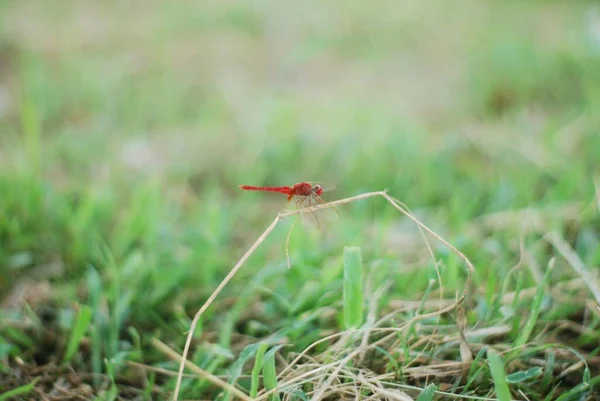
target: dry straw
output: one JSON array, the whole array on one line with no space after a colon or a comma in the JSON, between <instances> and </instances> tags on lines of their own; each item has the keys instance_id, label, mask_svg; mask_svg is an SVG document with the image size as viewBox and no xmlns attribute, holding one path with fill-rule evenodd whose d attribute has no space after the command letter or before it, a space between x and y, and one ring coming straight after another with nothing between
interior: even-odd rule
<instances>
[{"instance_id":1,"label":"dry straw","mask_svg":"<svg viewBox=\"0 0 600 401\"><path fill-rule=\"evenodd\" d=\"M189 350L195 329L200 318L203 314L214 301L218 295L227 284L234 276L256 250L272 232L280 221L288 217L299 214L308 213L321 209L325 209L377 196L381 196L397 210L410 219L422 230L427 232L451 250L464 261L468 272L464 288L462 293L450 307L442 308L447 312L462 302L465 297L466 290L470 287L471 277L475 270L474 266L465 255L428 227L417 219L401 202L387 194L387 190L367 193L351 197L294 211L283 211L279 213L272 222L236 264L221 282L194 316L187 335L186 341L180 363L175 390L173 396L173 400L177 401L186 364ZM338 372L345 365L341 362L336 369Z\"/></svg>"}]
</instances>

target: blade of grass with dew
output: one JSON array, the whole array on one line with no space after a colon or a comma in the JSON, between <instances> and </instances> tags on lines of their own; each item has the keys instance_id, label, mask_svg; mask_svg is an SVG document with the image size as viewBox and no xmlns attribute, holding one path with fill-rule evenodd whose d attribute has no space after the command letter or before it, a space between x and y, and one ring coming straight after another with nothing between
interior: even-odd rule
<instances>
[{"instance_id":1,"label":"blade of grass with dew","mask_svg":"<svg viewBox=\"0 0 600 401\"><path fill-rule=\"evenodd\" d=\"M90 325L92 318L92 309L87 305L81 305L75 319L65 354L63 359L63 363L68 363L73 357Z\"/></svg>"},{"instance_id":2,"label":"blade of grass with dew","mask_svg":"<svg viewBox=\"0 0 600 401\"><path fill-rule=\"evenodd\" d=\"M544 294L544 290L550 278L550 274L552 270L551 265L550 265L545 274L543 279L539 284L532 302L531 313L523 329L520 333L513 345L513 350L508 354L507 359L512 359L519 354L521 347L528 341L533 330L540 312L542 302Z\"/></svg>"},{"instance_id":3,"label":"blade of grass with dew","mask_svg":"<svg viewBox=\"0 0 600 401\"><path fill-rule=\"evenodd\" d=\"M232 366L230 370L230 375L229 384L235 386L237 381L241 374L244 364L255 354L262 344L260 343L255 343L247 346L242 350L237 360ZM228 389L225 394L223 398L224 401L229 401L231 394L230 388Z\"/></svg>"},{"instance_id":4,"label":"blade of grass with dew","mask_svg":"<svg viewBox=\"0 0 600 401\"><path fill-rule=\"evenodd\" d=\"M363 276L361 251L360 247L344 247L344 256L343 260L344 268L343 291L343 324L346 329L357 328L363 323Z\"/></svg>"},{"instance_id":5,"label":"blade of grass with dew","mask_svg":"<svg viewBox=\"0 0 600 401\"><path fill-rule=\"evenodd\" d=\"M506 381L511 384L518 383L531 379L535 378L543 374L543 370L541 367L537 366L529 369L515 372L510 374L506 376Z\"/></svg>"},{"instance_id":6,"label":"blade of grass with dew","mask_svg":"<svg viewBox=\"0 0 600 401\"><path fill-rule=\"evenodd\" d=\"M264 357L266 351L268 347L268 343L260 343L260 344L256 352L255 361L251 377L251 384L250 397L254 399L257 397L259 382L259 375L263 365Z\"/></svg>"},{"instance_id":7,"label":"blade of grass with dew","mask_svg":"<svg viewBox=\"0 0 600 401\"><path fill-rule=\"evenodd\" d=\"M437 391L437 386L433 384L429 384L419 395L416 400L417 401L432 401L436 391Z\"/></svg>"},{"instance_id":8,"label":"blade of grass with dew","mask_svg":"<svg viewBox=\"0 0 600 401\"><path fill-rule=\"evenodd\" d=\"M12 397L22 396L29 393L34 389L35 385L39 382L40 378L35 378L32 382L18 387L4 393L0 395L0 401L8 401L16 398Z\"/></svg>"},{"instance_id":9,"label":"blade of grass with dew","mask_svg":"<svg viewBox=\"0 0 600 401\"><path fill-rule=\"evenodd\" d=\"M491 349L488 349L487 355L491 374L494 384L496 395L499 401L511 401L510 391L507 382L504 368L504 364L501 357L497 353Z\"/></svg>"},{"instance_id":10,"label":"blade of grass with dew","mask_svg":"<svg viewBox=\"0 0 600 401\"><path fill-rule=\"evenodd\" d=\"M262 369L264 383L267 390L274 390L277 386L277 376L275 362L275 353L284 345L279 345L274 347L265 354L264 357ZM271 396L271 400L275 400L280 401L280 397L278 393L276 393Z\"/></svg>"}]
</instances>

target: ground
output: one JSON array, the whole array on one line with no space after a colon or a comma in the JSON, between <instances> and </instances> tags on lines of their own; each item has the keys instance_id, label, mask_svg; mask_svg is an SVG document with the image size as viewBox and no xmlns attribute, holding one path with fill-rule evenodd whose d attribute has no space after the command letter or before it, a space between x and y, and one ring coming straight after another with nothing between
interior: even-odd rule
<instances>
[{"instance_id":1,"label":"ground","mask_svg":"<svg viewBox=\"0 0 600 401\"><path fill-rule=\"evenodd\" d=\"M0 10L0 399L172 399L188 330L197 311L282 209L295 206L277 194L240 191L238 185L289 185L306 180L323 181L336 187L322 196L330 202L386 189L385 193L336 206L341 218L325 221L319 230L294 216L282 220L210 303L195 328L178 399L337 399L592 400L600 397L599 317L600 201L600 10L593 1L403 2L384 0L373 2L115 2L65 1L51 5L42 1L2 2Z\"/></svg>"}]
</instances>

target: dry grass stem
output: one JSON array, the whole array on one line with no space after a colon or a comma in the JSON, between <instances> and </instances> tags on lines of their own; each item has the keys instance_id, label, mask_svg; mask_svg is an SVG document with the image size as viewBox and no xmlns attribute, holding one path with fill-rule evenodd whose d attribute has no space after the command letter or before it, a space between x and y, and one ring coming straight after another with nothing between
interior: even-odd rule
<instances>
[{"instance_id":1,"label":"dry grass stem","mask_svg":"<svg viewBox=\"0 0 600 401\"><path fill-rule=\"evenodd\" d=\"M248 259L271 233L282 219L295 215L312 212L316 210L329 208L377 196L385 198L393 207L411 220L422 230L431 235L447 247L464 261L468 272L462 294L448 307L437 312L413 317L412 321L433 316L437 316L450 310L463 301L470 284L475 268L466 256L456 248L420 221L398 200L388 195L387 190L367 193L323 204L297 210L280 212L271 223L230 271L213 292L198 311L191 323L187 336L182 356L180 357L171 350L170 357L176 355L180 362L179 371L172 400L177 401L181 385L184 369L187 364L187 357L195 329L200 318L222 290L235 275ZM327 381L327 385L331 383L350 357L355 357L356 350L341 361ZM312 399L317 399L322 396L327 386L323 386ZM284 372L296 363L294 362L285 368ZM219 379L211 375L212 379ZM221 381L217 383L223 383L232 387ZM310 348L308 347L303 354Z\"/></svg>"}]
</instances>

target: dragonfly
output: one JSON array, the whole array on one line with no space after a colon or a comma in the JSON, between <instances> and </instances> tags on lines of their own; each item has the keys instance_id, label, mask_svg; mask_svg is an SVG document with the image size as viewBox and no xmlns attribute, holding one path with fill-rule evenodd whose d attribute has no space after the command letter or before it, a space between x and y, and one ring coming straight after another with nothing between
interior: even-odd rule
<instances>
[{"instance_id":1,"label":"dragonfly","mask_svg":"<svg viewBox=\"0 0 600 401\"><path fill-rule=\"evenodd\" d=\"M296 205L297 209L306 208L326 203L320 196L326 191L320 183L302 181L291 186L267 187L240 185L240 189L247 191L260 191L281 193L287 196L287 201L289 202L296 198ZM339 211L334 207L315 210L301 214L305 219L318 229L322 228L323 221L335 218L339 219Z\"/></svg>"}]
</instances>

